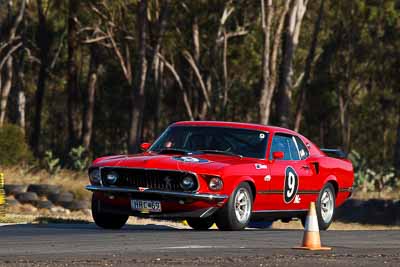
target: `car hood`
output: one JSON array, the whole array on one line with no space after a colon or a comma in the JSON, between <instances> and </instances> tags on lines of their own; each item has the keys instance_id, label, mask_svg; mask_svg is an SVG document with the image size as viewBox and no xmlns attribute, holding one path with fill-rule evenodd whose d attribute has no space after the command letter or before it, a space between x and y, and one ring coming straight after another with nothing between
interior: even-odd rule
<instances>
[{"instance_id":1,"label":"car hood","mask_svg":"<svg viewBox=\"0 0 400 267\"><path fill-rule=\"evenodd\" d=\"M135 155L122 155L98 158L94 161L93 166L103 167L107 166L112 167L144 168L188 171L200 173L217 174L223 169L230 166L236 165L256 163L260 160L249 158L241 158L237 156L233 156L210 154L183 155L179 155L147 153Z\"/></svg>"}]
</instances>

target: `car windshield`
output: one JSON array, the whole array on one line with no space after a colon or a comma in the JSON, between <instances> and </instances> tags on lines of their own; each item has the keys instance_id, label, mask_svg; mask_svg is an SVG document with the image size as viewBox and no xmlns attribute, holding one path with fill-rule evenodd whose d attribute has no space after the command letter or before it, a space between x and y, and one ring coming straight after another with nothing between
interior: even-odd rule
<instances>
[{"instance_id":1,"label":"car windshield","mask_svg":"<svg viewBox=\"0 0 400 267\"><path fill-rule=\"evenodd\" d=\"M246 129L222 127L184 126L172 126L165 130L163 134L157 139L155 143L151 146L150 151L156 152L187 153L207 153L233 155L255 158L265 158L266 147L268 140L268 133L260 131Z\"/></svg>"}]
</instances>

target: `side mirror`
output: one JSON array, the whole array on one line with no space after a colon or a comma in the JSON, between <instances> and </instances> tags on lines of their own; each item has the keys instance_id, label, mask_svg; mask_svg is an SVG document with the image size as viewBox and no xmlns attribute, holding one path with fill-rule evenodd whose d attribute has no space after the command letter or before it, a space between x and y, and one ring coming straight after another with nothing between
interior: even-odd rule
<instances>
[{"instance_id":1,"label":"side mirror","mask_svg":"<svg viewBox=\"0 0 400 267\"><path fill-rule=\"evenodd\" d=\"M150 148L151 144L152 143L147 143L145 142L140 145L140 148L142 151L146 151Z\"/></svg>"},{"instance_id":2,"label":"side mirror","mask_svg":"<svg viewBox=\"0 0 400 267\"><path fill-rule=\"evenodd\" d=\"M283 159L284 157L284 152L280 151L276 151L274 152L273 153L273 159Z\"/></svg>"}]
</instances>

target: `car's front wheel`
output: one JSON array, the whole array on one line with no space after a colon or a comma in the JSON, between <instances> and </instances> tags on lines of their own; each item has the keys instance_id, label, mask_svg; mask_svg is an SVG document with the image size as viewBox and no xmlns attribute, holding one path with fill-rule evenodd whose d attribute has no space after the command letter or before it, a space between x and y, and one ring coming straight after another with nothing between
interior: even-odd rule
<instances>
[{"instance_id":1,"label":"car's front wheel","mask_svg":"<svg viewBox=\"0 0 400 267\"><path fill-rule=\"evenodd\" d=\"M214 223L214 221L212 217L207 217L209 218L189 218L186 220L189 226L194 229L197 230L206 230L210 228Z\"/></svg>"},{"instance_id":2,"label":"car's front wheel","mask_svg":"<svg viewBox=\"0 0 400 267\"><path fill-rule=\"evenodd\" d=\"M239 185L232 194L229 199L227 203L220 209L216 215L216 224L220 230L241 230L245 228L248 224L250 220L253 204L253 197L251 189L248 183L244 182Z\"/></svg>"},{"instance_id":3,"label":"car's front wheel","mask_svg":"<svg viewBox=\"0 0 400 267\"><path fill-rule=\"evenodd\" d=\"M97 226L98 226L105 229L119 229L123 227L126 223L129 217L128 215L115 214L102 212L99 208L99 201L101 200L97 199L97 198L95 194L93 194L92 199L92 215L93 219Z\"/></svg>"}]
</instances>

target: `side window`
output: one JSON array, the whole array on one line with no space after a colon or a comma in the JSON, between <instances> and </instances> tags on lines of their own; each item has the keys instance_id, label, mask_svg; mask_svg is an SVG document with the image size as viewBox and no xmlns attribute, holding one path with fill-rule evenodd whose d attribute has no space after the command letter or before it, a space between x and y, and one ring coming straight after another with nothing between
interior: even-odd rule
<instances>
[{"instance_id":1,"label":"side window","mask_svg":"<svg viewBox=\"0 0 400 267\"><path fill-rule=\"evenodd\" d=\"M309 152L305 144L304 143L299 137L296 136L294 137L298 147L300 159L303 160L307 158L308 158L309 154Z\"/></svg>"},{"instance_id":2,"label":"side window","mask_svg":"<svg viewBox=\"0 0 400 267\"><path fill-rule=\"evenodd\" d=\"M272 158L273 152L280 151L284 152L284 158L281 160L298 160L300 159L298 151L295 143L293 137L289 135L277 134L273 136L273 138L271 146L270 157L271 160Z\"/></svg>"}]
</instances>

